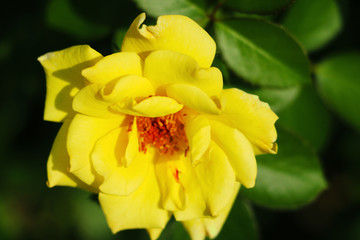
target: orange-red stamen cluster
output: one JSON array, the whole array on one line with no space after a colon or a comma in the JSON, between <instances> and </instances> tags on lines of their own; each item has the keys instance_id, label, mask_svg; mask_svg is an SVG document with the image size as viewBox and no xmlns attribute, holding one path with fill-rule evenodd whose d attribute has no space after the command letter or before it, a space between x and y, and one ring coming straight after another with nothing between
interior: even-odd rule
<instances>
[{"instance_id":1,"label":"orange-red stamen cluster","mask_svg":"<svg viewBox=\"0 0 360 240\"><path fill-rule=\"evenodd\" d=\"M150 144L157 148L160 154L165 154L169 153L172 154L177 151L183 150L186 154L189 148L187 139L184 128L183 114L179 112L161 117L152 118L148 117L137 117L137 126L139 137L139 151L146 153L148 144Z\"/></svg>"}]
</instances>

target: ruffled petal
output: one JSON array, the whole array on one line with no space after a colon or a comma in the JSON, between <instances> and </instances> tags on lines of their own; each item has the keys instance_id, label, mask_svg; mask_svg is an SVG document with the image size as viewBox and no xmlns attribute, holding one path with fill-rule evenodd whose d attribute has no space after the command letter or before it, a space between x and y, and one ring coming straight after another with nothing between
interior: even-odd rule
<instances>
[{"instance_id":1,"label":"ruffled petal","mask_svg":"<svg viewBox=\"0 0 360 240\"><path fill-rule=\"evenodd\" d=\"M93 83L98 83L105 84L111 81L126 75L133 75L142 76L142 66L140 57L136 53L132 52L119 52L107 56L102 59L93 66L89 68L87 68L82 71L82 75L89 81Z\"/></svg>"},{"instance_id":2,"label":"ruffled petal","mask_svg":"<svg viewBox=\"0 0 360 240\"><path fill-rule=\"evenodd\" d=\"M196 111L201 112L207 114L219 114L220 112L215 103L209 96L198 87L187 84L172 84L167 87L166 90L167 95L172 98L181 103L185 106Z\"/></svg>"},{"instance_id":3,"label":"ruffled petal","mask_svg":"<svg viewBox=\"0 0 360 240\"><path fill-rule=\"evenodd\" d=\"M94 187L98 187L103 181L103 177L96 173L92 165L90 158L95 142L112 130L119 127L125 119L125 116L120 116L117 118L111 118L107 119L90 117L85 115L76 114L70 125L67 140L67 148L70 158L70 172L86 183Z\"/></svg>"},{"instance_id":4,"label":"ruffled petal","mask_svg":"<svg viewBox=\"0 0 360 240\"><path fill-rule=\"evenodd\" d=\"M113 233L126 229L143 228L164 228L170 217L169 212L160 208L159 205L161 195L158 183L157 182L154 170L151 166L142 185L134 192L127 196L118 196L101 193L99 195L99 200L106 217L108 223Z\"/></svg>"},{"instance_id":5,"label":"ruffled petal","mask_svg":"<svg viewBox=\"0 0 360 240\"><path fill-rule=\"evenodd\" d=\"M126 130L128 133L128 143L125 152L125 157L123 163L125 167L129 167L134 160L134 159L139 158L139 154L140 156L141 154L140 159L143 154L142 155L139 151L139 144L137 126L136 118L135 116L131 127L131 131L129 131L128 127Z\"/></svg>"},{"instance_id":6,"label":"ruffled petal","mask_svg":"<svg viewBox=\"0 0 360 240\"><path fill-rule=\"evenodd\" d=\"M47 184L49 187L60 186L66 186L77 187L93 192L97 192L97 190L93 188L81 181L75 176L69 172L69 160L70 162L69 156L66 150L66 141L68 133L69 126L70 124L70 120L65 120L61 128L58 133L53 145L48 161L47 165L47 169L48 179Z\"/></svg>"},{"instance_id":7,"label":"ruffled petal","mask_svg":"<svg viewBox=\"0 0 360 240\"><path fill-rule=\"evenodd\" d=\"M104 101L101 97L99 93L103 85L97 84L90 84L79 91L74 98L73 103L73 109L78 112L89 116L105 118L118 118L120 114L110 111L110 106L114 103Z\"/></svg>"},{"instance_id":8,"label":"ruffled petal","mask_svg":"<svg viewBox=\"0 0 360 240\"><path fill-rule=\"evenodd\" d=\"M42 65L46 74L47 88L45 105L44 118L45 120L58 122L62 121L67 117L71 117L75 114L72 109L72 100L75 95L85 84L86 80L81 74L82 70L93 65L102 58L102 55L87 45L79 45L59 51L47 53L38 58L38 60Z\"/></svg>"},{"instance_id":9,"label":"ruffled petal","mask_svg":"<svg viewBox=\"0 0 360 240\"><path fill-rule=\"evenodd\" d=\"M227 156L236 176L236 179L243 185L248 188L254 187L257 173L257 167L256 160L254 154L253 148L248 140L241 132L234 128L228 126L220 122L211 120L211 127L212 135L214 140L223 150Z\"/></svg>"},{"instance_id":10,"label":"ruffled petal","mask_svg":"<svg viewBox=\"0 0 360 240\"><path fill-rule=\"evenodd\" d=\"M149 228L151 229L147 229L147 231L151 240L155 240L159 238L163 230L162 228Z\"/></svg>"},{"instance_id":11,"label":"ruffled petal","mask_svg":"<svg viewBox=\"0 0 360 240\"><path fill-rule=\"evenodd\" d=\"M211 239L215 238L219 233L223 226L232 207L238 193L240 187L240 183L236 183L233 189L233 193L231 199L226 206L216 218L199 218L183 222L184 227L188 232L192 239L193 240L203 240L207 235Z\"/></svg>"},{"instance_id":12,"label":"ruffled petal","mask_svg":"<svg viewBox=\"0 0 360 240\"><path fill-rule=\"evenodd\" d=\"M155 167L157 179L160 187L161 193L161 206L165 209L171 211L179 210L184 209L187 203L187 198L184 187L179 179L179 174L187 174L186 162L188 161L183 154L175 154L170 157L165 155L159 155L156 160Z\"/></svg>"},{"instance_id":13,"label":"ruffled petal","mask_svg":"<svg viewBox=\"0 0 360 240\"><path fill-rule=\"evenodd\" d=\"M80 90L74 98L73 103L73 109L78 112L87 115L97 117L110 118L119 116L118 112L128 114L133 112L123 111L112 111L114 106L125 106L125 110L129 107L127 104L129 100L136 103L135 99L142 99L154 93L154 89L148 80L144 78L133 75L129 75L111 82L104 86L97 83L91 84ZM130 108L134 107L132 104Z\"/></svg>"},{"instance_id":14,"label":"ruffled petal","mask_svg":"<svg viewBox=\"0 0 360 240\"><path fill-rule=\"evenodd\" d=\"M128 128L127 126L115 129L97 141L91 156L92 161L95 171L99 174L104 177L104 181L99 187L101 192L114 195L128 195L135 191L142 184L147 173L152 155L147 153L147 155L140 153L137 156L127 168L122 162L124 162L125 154L128 142Z\"/></svg>"},{"instance_id":15,"label":"ruffled petal","mask_svg":"<svg viewBox=\"0 0 360 240\"><path fill-rule=\"evenodd\" d=\"M228 89L223 91L219 97L223 112L225 117L229 118L234 126L238 129L249 139L252 144L256 154L267 153L277 153L277 146L275 142L277 138L277 133L274 125L278 117L270 108L268 104L260 101L258 96L246 93L238 89Z\"/></svg>"},{"instance_id":16,"label":"ruffled petal","mask_svg":"<svg viewBox=\"0 0 360 240\"><path fill-rule=\"evenodd\" d=\"M120 103L117 103L110 106L111 109L115 112L137 116L154 117L158 117L167 115L178 112L184 107L173 99L168 97L160 96L154 96L146 99L138 103L134 99L130 98L125 100Z\"/></svg>"},{"instance_id":17,"label":"ruffled petal","mask_svg":"<svg viewBox=\"0 0 360 240\"><path fill-rule=\"evenodd\" d=\"M185 130L189 145L189 150L191 158L192 165L195 166L202 162L204 153L206 152L210 144L211 138L211 127L209 122L207 118L203 116L199 115L192 116L188 115L185 119Z\"/></svg>"},{"instance_id":18,"label":"ruffled petal","mask_svg":"<svg viewBox=\"0 0 360 240\"><path fill-rule=\"evenodd\" d=\"M219 69L214 67L208 68L200 68L197 62L192 58L181 53L167 50L159 50L153 52L145 59L144 68L144 76L150 80L159 93L162 91L161 86L177 83L187 83L198 87L202 90L209 96L216 96L221 92L223 85L222 75Z\"/></svg>"},{"instance_id":19,"label":"ruffled petal","mask_svg":"<svg viewBox=\"0 0 360 240\"><path fill-rule=\"evenodd\" d=\"M215 43L208 33L195 22L186 16L176 15L170 15L160 16L157 21L157 25L151 26L142 25L145 19L145 13L142 13L134 20L125 36L122 45L122 51L127 51L139 53L141 55L145 55L151 51L163 49L176 51L190 56L198 62L200 67L205 68L210 67L215 55L216 47Z\"/></svg>"},{"instance_id":20,"label":"ruffled petal","mask_svg":"<svg viewBox=\"0 0 360 240\"><path fill-rule=\"evenodd\" d=\"M189 197L189 202L185 210L173 213L178 221L182 221L207 216L218 216L228 203L233 195L233 186L235 186L235 175L226 155L216 143L211 142L209 149L204 156L203 162L192 169L194 171L190 174L183 174L179 175L180 182L183 183L185 189Z\"/></svg>"},{"instance_id":21,"label":"ruffled petal","mask_svg":"<svg viewBox=\"0 0 360 240\"><path fill-rule=\"evenodd\" d=\"M145 78L134 75L128 75L114 81L110 82L105 86L101 89L100 93L102 98L106 101L115 103L116 102L120 102L127 98L142 98L147 97L154 94L154 89L151 83Z\"/></svg>"}]
</instances>

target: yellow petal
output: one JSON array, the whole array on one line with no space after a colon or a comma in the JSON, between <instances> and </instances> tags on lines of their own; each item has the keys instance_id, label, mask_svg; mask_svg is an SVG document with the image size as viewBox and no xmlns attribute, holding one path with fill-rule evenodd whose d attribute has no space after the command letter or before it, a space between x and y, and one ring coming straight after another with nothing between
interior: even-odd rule
<instances>
[{"instance_id":1,"label":"yellow petal","mask_svg":"<svg viewBox=\"0 0 360 240\"><path fill-rule=\"evenodd\" d=\"M222 149L216 144L212 142L209 149L208 153L203 157L205 158L202 164L199 164L194 170L198 178L198 182L201 186L202 191L208 207L212 216L217 216L220 212L227 204L230 201L233 194L233 189L236 180L234 172L229 162L227 157Z\"/></svg>"},{"instance_id":2,"label":"yellow petal","mask_svg":"<svg viewBox=\"0 0 360 240\"><path fill-rule=\"evenodd\" d=\"M151 229L147 229L147 231L151 240L155 240L159 238L163 230L164 229L158 228L149 228Z\"/></svg>"},{"instance_id":3,"label":"yellow petal","mask_svg":"<svg viewBox=\"0 0 360 240\"><path fill-rule=\"evenodd\" d=\"M200 68L194 59L181 53L167 50L159 50L153 52L145 59L144 68L144 76L150 80L156 88L169 84L176 83L187 83L198 87L202 90L209 96L216 96L221 92L223 85L222 75L219 69L214 67L208 68ZM157 90L161 92L161 88Z\"/></svg>"},{"instance_id":4,"label":"yellow petal","mask_svg":"<svg viewBox=\"0 0 360 240\"><path fill-rule=\"evenodd\" d=\"M99 188L101 192L114 195L128 195L135 191L143 182L147 174L151 159L151 154L138 154L129 167L125 167L122 163L125 156L126 147L128 142L128 128L126 125L125 127L117 128L98 140L91 155L91 157L94 169L97 173L104 177L104 181Z\"/></svg>"},{"instance_id":5,"label":"yellow petal","mask_svg":"<svg viewBox=\"0 0 360 240\"><path fill-rule=\"evenodd\" d=\"M123 77L114 81L110 82L105 86L101 90L101 96L105 101L112 102L120 102L127 98L147 97L154 94L154 89L150 82L145 78L134 75L129 75L124 77Z\"/></svg>"},{"instance_id":6,"label":"yellow petal","mask_svg":"<svg viewBox=\"0 0 360 240\"><path fill-rule=\"evenodd\" d=\"M189 203L186 209L173 213L178 221L182 221L207 216L218 216L228 203L233 195L233 188L235 185L235 174L224 152L213 142L212 142L209 149L205 155L203 162L192 169L193 171L192 175L188 174L183 174L179 175L180 180L184 185L186 191L189 196Z\"/></svg>"},{"instance_id":7,"label":"yellow petal","mask_svg":"<svg viewBox=\"0 0 360 240\"><path fill-rule=\"evenodd\" d=\"M114 112L117 112L136 116L157 117L163 116L178 112L182 109L183 105L178 103L174 100L172 98L160 96L154 96L146 99L137 104L135 100L130 98L120 103L115 104L110 107Z\"/></svg>"},{"instance_id":8,"label":"yellow petal","mask_svg":"<svg viewBox=\"0 0 360 240\"><path fill-rule=\"evenodd\" d=\"M227 89L222 92L219 98L224 115L230 119L235 127L238 129L249 139L253 146L256 154L265 153L276 153L277 149L275 142L277 138L276 130L274 124L278 118L276 114L272 111L267 103L261 102L257 96L246 93L238 89Z\"/></svg>"},{"instance_id":9,"label":"yellow petal","mask_svg":"<svg viewBox=\"0 0 360 240\"><path fill-rule=\"evenodd\" d=\"M38 58L38 60L42 65L45 71L46 75L47 88L45 105L44 118L45 120L58 122L62 121L67 117L71 117L75 114L72 109L72 100L74 96L81 88L85 86L85 80L81 75L82 70L93 65L102 58L102 55L94 50L89 45L81 45L72 47L59 51L47 53Z\"/></svg>"},{"instance_id":10,"label":"yellow petal","mask_svg":"<svg viewBox=\"0 0 360 240\"><path fill-rule=\"evenodd\" d=\"M215 54L216 46L214 41L207 32L203 29L195 22L186 16L176 15L172 15L160 16L157 21L157 25L151 26L142 25L145 19L145 13L142 13L134 20L125 36L122 45L122 51L133 51L140 54L145 54L148 52L161 49L171 50L179 52L190 56L196 60L202 68L206 68L210 66L214 58Z\"/></svg>"},{"instance_id":11,"label":"yellow petal","mask_svg":"<svg viewBox=\"0 0 360 240\"><path fill-rule=\"evenodd\" d=\"M120 77L127 75L133 75L142 76L142 66L140 57L136 53L132 52L119 52L107 56L102 59L93 66L89 68L87 68L82 71L82 75L89 81L93 83L98 83L105 84Z\"/></svg>"},{"instance_id":12,"label":"yellow petal","mask_svg":"<svg viewBox=\"0 0 360 240\"><path fill-rule=\"evenodd\" d=\"M91 163L90 156L96 141L112 130L119 127L123 122L125 117L111 118L107 119L90 117L85 115L76 114L70 125L67 140L67 148L70 158L70 172L86 183L94 187L98 187L102 182L103 178L95 172Z\"/></svg>"},{"instance_id":13,"label":"yellow petal","mask_svg":"<svg viewBox=\"0 0 360 240\"><path fill-rule=\"evenodd\" d=\"M181 103L187 107L196 111L208 114L219 114L220 112L215 103L209 96L198 87L186 84L171 84L166 89L167 95L172 98Z\"/></svg>"},{"instance_id":14,"label":"yellow petal","mask_svg":"<svg viewBox=\"0 0 360 240\"><path fill-rule=\"evenodd\" d=\"M127 130L129 135L128 139L128 143L125 152L125 157L124 166L128 168L133 161L133 160L139 157L139 155L144 155L141 153L139 153L139 144L137 127L136 116L133 121L133 123L131 127L131 131L129 132L127 128Z\"/></svg>"},{"instance_id":15,"label":"yellow petal","mask_svg":"<svg viewBox=\"0 0 360 240\"><path fill-rule=\"evenodd\" d=\"M187 159L186 160L183 153L181 154L175 154L170 156L162 155L158 156L156 163L155 170L156 168L156 174L160 188L161 192L161 207L167 210L173 211L185 208L187 200L184 188L182 184L179 180L179 175L186 174L186 169L184 163Z\"/></svg>"},{"instance_id":16,"label":"yellow petal","mask_svg":"<svg viewBox=\"0 0 360 240\"><path fill-rule=\"evenodd\" d=\"M193 167L202 162L203 158L202 158L204 154L208 148L210 144L211 138L211 129L210 124L207 118L203 116L199 115L192 116L188 115L185 119L185 130L189 145L190 154Z\"/></svg>"},{"instance_id":17,"label":"yellow petal","mask_svg":"<svg viewBox=\"0 0 360 240\"><path fill-rule=\"evenodd\" d=\"M182 222L185 228L189 234L192 240L204 240L207 235L207 233L203 222L203 218L197 218L192 220L184 221Z\"/></svg>"},{"instance_id":18,"label":"yellow petal","mask_svg":"<svg viewBox=\"0 0 360 240\"><path fill-rule=\"evenodd\" d=\"M239 187L240 189L240 184L236 183L233 189L233 193L231 199L226 206L221 212L220 215L215 218L200 218L187 221L184 221L183 224L186 229L193 240L204 240L206 235L211 239L216 238L223 226L231 209L234 202L238 193Z\"/></svg>"},{"instance_id":19,"label":"yellow petal","mask_svg":"<svg viewBox=\"0 0 360 240\"><path fill-rule=\"evenodd\" d=\"M217 121L210 121L211 123L212 136L215 141L221 148L225 152L234 171L236 176L236 179L247 188L250 188L254 186L257 173L257 165L252 146L248 140L241 132L234 128L228 126L224 124Z\"/></svg>"},{"instance_id":20,"label":"yellow petal","mask_svg":"<svg viewBox=\"0 0 360 240\"><path fill-rule=\"evenodd\" d=\"M112 103L104 101L99 94L99 92L103 85L97 84L90 84L79 91L74 98L73 103L73 109L78 112L89 116L107 118L116 118L120 115L109 110Z\"/></svg>"},{"instance_id":21,"label":"yellow petal","mask_svg":"<svg viewBox=\"0 0 360 240\"><path fill-rule=\"evenodd\" d=\"M126 229L143 228L164 228L171 215L167 211L160 208L159 203L161 195L160 191L153 168L150 167L147 175L142 185L134 192L127 196L118 196L101 193L99 195L99 200L106 217L108 223L113 233Z\"/></svg>"},{"instance_id":22,"label":"yellow petal","mask_svg":"<svg viewBox=\"0 0 360 240\"><path fill-rule=\"evenodd\" d=\"M68 133L69 126L70 124L70 120L65 120L61 128L58 133L53 145L48 161L47 166L48 181L47 184L49 187L60 186L67 186L83 188L83 189L94 192L98 191L81 181L75 176L68 171L69 167L69 156L66 150L66 141Z\"/></svg>"}]
</instances>

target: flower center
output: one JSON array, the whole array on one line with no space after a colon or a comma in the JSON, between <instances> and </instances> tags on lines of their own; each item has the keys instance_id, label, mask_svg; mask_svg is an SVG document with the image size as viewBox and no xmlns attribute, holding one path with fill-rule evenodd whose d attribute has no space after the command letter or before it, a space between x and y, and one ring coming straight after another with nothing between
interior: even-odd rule
<instances>
[{"instance_id":1,"label":"flower center","mask_svg":"<svg viewBox=\"0 0 360 240\"><path fill-rule=\"evenodd\" d=\"M189 148L187 139L184 128L183 114L179 112L161 117L152 118L148 117L137 117L137 126L139 137L139 151L146 153L147 145L151 144L158 149L159 153L162 154L173 153L180 150L184 151L186 155Z\"/></svg>"}]
</instances>

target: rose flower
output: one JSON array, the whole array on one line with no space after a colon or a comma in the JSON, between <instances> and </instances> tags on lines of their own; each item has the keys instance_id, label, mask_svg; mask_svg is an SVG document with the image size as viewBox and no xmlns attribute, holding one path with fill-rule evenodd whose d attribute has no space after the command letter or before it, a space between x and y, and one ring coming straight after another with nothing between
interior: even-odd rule
<instances>
[{"instance_id":1,"label":"rose flower","mask_svg":"<svg viewBox=\"0 0 360 240\"><path fill-rule=\"evenodd\" d=\"M276 153L276 142L277 135L274 125L277 118L266 103L261 102L258 97L234 88L223 90L223 81L221 72L211 65L214 58L216 47L214 40L196 23L185 16L171 15L159 17L156 26L144 26L145 14L140 14L131 25L123 41L121 51L104 57L87 45L76 46L43 55L38 59L44 68L47 82L47 90L44 119L63 123L55 141L48 160L48 187L56 185L78 187L97 193L108 223L114 233L123 229L145 228L153 239L157 238L171 217L182 222L193 239L203 239L207 236L214 238L219 232L229 212L241 185L247 188L254 187L257 171L255 155L265 153Z\"/></svg>"}]
</instances>

